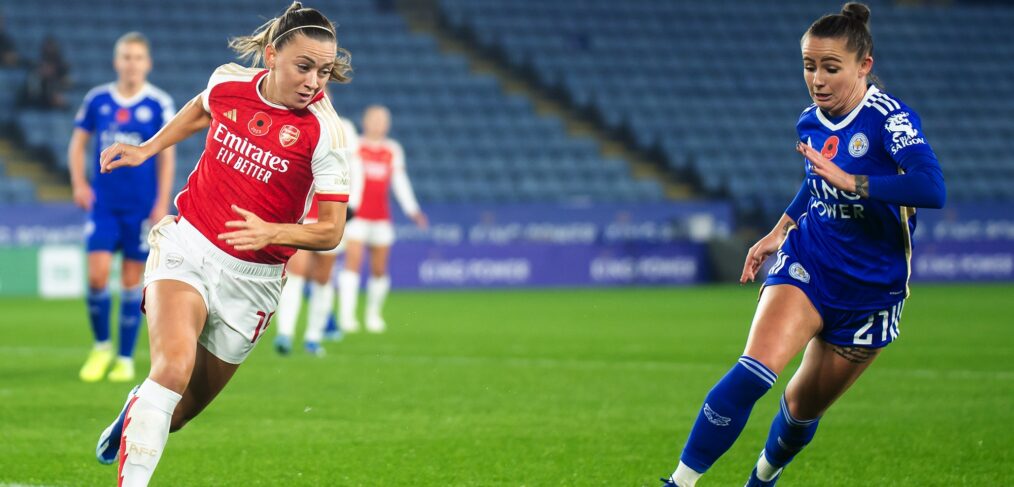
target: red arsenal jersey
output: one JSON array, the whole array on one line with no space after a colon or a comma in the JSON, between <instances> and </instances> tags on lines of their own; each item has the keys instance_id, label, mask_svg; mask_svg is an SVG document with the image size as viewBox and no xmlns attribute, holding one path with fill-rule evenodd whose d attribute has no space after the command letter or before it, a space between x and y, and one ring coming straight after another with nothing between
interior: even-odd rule
<instances>
[{"instance_id":1,"label":"red arsenal jersey","mask_svg":"<svg viewBox=\"0 0 1014 487\"><path fill-rule=\"evenodd\" d=\"M411 215L418 211L418 205L409 185L405 168L404 150L396 140L386 139L380 142L373 142L362 139L359 144L358 153L362 165L363 183L361 202L355 216L368 220L391 220L389 194L393 183L395 187L395 192L404 212Z\"/></svg>"},{"instance_id":2,"label":"red arsenal jersey","mask_svg":"<svg viewBox=\"0 0 1014 487\"><path fill-rule=\"evenodd\" d=\"M276 223L300 223L305 216L315 193L321 201L347 202L350 182L347 147L339 119L329 100L320 92L305 109L292 110L268 101L262 96L259 85L268 70L242 67L236 64L226 64L215 71L202 95L204 108L212 117L204 150L198 163L176 200L180 215L194 225L206 238L228 254L250 262L277 264L286 262L296 249L283 246L269 246L257 251L238 251L217 238L218 234L234 230L226 227L224 222L243 219L230 208L233 204L252 212L265 221Z\"/></svg>"}]
</instances>

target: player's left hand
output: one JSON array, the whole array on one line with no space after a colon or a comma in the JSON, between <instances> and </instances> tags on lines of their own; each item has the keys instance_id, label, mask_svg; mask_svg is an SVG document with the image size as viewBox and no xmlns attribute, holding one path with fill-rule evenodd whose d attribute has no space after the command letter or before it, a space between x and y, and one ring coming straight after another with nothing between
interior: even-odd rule
<instances>
[{"instance_id":1,"label":"player's left hand","mask_svg":"<svg viewBox=\"0 0 1014 487\"><path fill-rule=\"evenodd\" d=\"M813 173L819 176L837 189L850 192L856 192L854 176L844 171L838 166L815 149L807 144L798 141L796 145L796 150L806 158L810 162Z\"/></svg>"},{"instance_id":2,"label":"player's left hand","mask_svg":"<svg viewBox=\"0 0 1014 487\"><path fill-rule=\"evenodd\" d=\"M428 219L426 215L420 211L410 217L413 221L419 228L424 230L428 228Z\"/></svg>"},{"instance_id":3,"label":"player's left hand","mask_svg":"<svg viewBox=\"0 0 1014 487\"><path fill-rule=\"evenodd\" d=\"M218 240L224 240L227 244L232 246L238 251L254 251L259 250L270 244L277 234L275 225L266 222L253 213L235 205L231 205L232 210L244 218L240 220L226 221L225 226L229 228L234 228L239 230L218 235Z\"/></svg>"},{"instance_id":4,"label":"player's left hand","mask_svg":"<svg viewBox=\"0 0 1014 487\"><path fill-rule=\"evenodd\" d=\"M101 152L100 157L100 173L108 173L119 167L128 166L134 167L139 166L145 162L151 155L145 146L137 146L121 143L114 143Z\"/></svg>"}]
</instances>

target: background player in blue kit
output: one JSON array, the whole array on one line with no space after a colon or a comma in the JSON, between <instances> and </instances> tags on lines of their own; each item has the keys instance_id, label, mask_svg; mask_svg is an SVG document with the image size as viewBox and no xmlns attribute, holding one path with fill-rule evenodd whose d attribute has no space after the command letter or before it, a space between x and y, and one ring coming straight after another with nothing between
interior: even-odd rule
<instances>
[{"instance_id":1,"label":"background player in blue kit","mask_svg":"<svg viewBox=\"0 0 1014 487\"><path fill-rule=\"evenodd\" d=\"M130 381L134 379L133 353L140 324L141 278L148 252L146 237L148 226L168 213L174 175L175 153L171 147L140 166L100 175L99 154L103 149L116 142L138 145L153 136L175 113L171 96L145 81L152 66L148 41L141 33L131 32L120 37L114 48L114 67L118 75L117 82L98 86L89 92L76 116L75 127L69 146L69 162L75 203L90 212L86 229L88 257L88 311L95 344L80 372L81 379L87 382L99 381L115 359L110 343L110 315L111 301L108 284L113 252L121 251L123 256L118 357L108 375L110 381ZM96 136L91 164L91 183L86 177L85 162L88 141Z\"/></svg>"},{"instance_id":2,"label":"background player in blue kit","mask_svg":"<svg viewBox=\"0 0 1014 487\"><path fill-rule=\"evenodd\" d=\"M788 362L805 347L802 364L790 380L772 424L769 437L746 486L774 486L784 467L812 440L822 413L856 381L883 348L898 336L898 325L908 291L912 233L915 228L915 207L941 208L945 201L945 188L941 168L923 133L918 116L911 109L867 81L873 65L873 41L867 25L871 13L865 5L848 2L839 14L825 15L809 27L801 42L805 82L814 103L803 112L797 124L797 149L806 159L806 180L775 228L749 250L740 282L752 281L768 256L778 253L763 287L743 356L707 395L675 471L665 484L689 487L737 440L754 405L771 387Z\"/></svg>"}]
</instances>

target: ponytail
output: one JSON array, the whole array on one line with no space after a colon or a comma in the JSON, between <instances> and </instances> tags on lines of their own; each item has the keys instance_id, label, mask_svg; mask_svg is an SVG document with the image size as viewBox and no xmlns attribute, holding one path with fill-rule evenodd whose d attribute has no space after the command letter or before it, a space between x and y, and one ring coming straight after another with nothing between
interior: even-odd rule
<instances>
[{"instance_id":1,"label":"ponytail","mask_svg":"<svg viewBox=\"0 0 1014 487\"><path fill-rule=\"evenodd\" d=\"M253 66L263 66L263 52L269 44L279 50L298 33L317 40L335 42L337 50L330 79L342 83L348 83L351 79L351 53L337 44L334 24L317 10L303 7L300 1L294 1L281 16L268 20L248 36L238 36L229 40L229 47L237 53L239 58L248 62Z\"/></svg>"}]
</instances>

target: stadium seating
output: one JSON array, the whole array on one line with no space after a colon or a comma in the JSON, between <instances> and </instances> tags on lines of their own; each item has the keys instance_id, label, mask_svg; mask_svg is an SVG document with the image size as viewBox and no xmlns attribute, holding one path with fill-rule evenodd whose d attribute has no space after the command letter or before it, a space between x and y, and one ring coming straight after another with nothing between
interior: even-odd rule
<instances>
[{"instance_id":1,"label":"stadium seating","mask_svg":"<svg viewBox=\"0 0 1014 487\"><path fill-rule=\"evenodd\" d=\"M655 181L636 181L625 161L603 159L592 139L570 136L558 118L538 115L527 98L506 93L493 76L472 73L464 56L441 53L433 36L411 32L402 16L379 8L372 0L343 0L312 3L338 23L339 41L353 53L354 81L350 85L331 87L338 112L356 120L367 104L380 103L392 108L394 137L402 141L420 201L429 202L571 201L609 198L625 201L653 201L663 198L663 188ZM77 105L89 88L114 78L110 65L113 41L128 30L140 30L152 40L155 66L150 80L171 94L179 106L202 90L213 68L236 57L227 48L228 37L246 34L285 5L273 0L183 1L167 2L148 0L125 3L103 0L85 3L69 0L31 2L5 13L21 51L31 57L46 35L57 37L71 66L75 87L69 98ZM26 144L49 152L60 167L66 167L66 145L72 126L72 112L20 111L15 119ZM195 137L179 146L178 187L198 159L203 142Z\"/></svg>"},{"instance_id":2,"label":"stadium seating","mask_svg":"<svg viewBox=\"0 0 1014 487\"><path fill-rule=\"evenodd\" d=\"M740 0L680 2L589 0L440 0L439 5L446 24L521 71L639 149L658 158L674 174L696 184L706 195L732 198L741 214L769 219L780 212L800 184L801 164L791 148L797 114L809 103L800 77L797 44L803 29L827 7L804 0L780 2L776 11L770 4ZM568 134L558 118L538 115L526 97L505 92L496 78L472 72L464 56L441 52L433 36L411 32L403 18L369 0L331 0L315 4L339 23L339 38L353 53L354 83L332 89L338 111L356 119L366 105L379 102L390 106L394 115L393 135L404 143L420 200L436 202L563 201L606 198L630 201L661 200L664 191L656 181L635 181L626 161L603 159L594 141ZM1014 135L1014 119L1002 115L1014 109L1014 33L999 27L1014 22L1014 7L995 5L908 6L872 0L877 72L889 91L913 106L922 116L925 129L944 166L952 201L1014 200L1014 161L1003 148ZM74 88L68 98L76 105L90 87L111 80L111 43L126 30L141 30L153 40L155 67L151 80L174 96L178 106L200 91L213 67L234 57L225 44L229 36L245 34L281 5L270 0L90 2L58 0L28 3L4 13L24 57L32 59L47 34L58 38L71 65ZM26 144L45 152L62 168L72 112L14 110L25 70L5 69L0 70L0 124L15 123ZM179 146L178 186L199 157L202 141L195 137Z\"/></svg>"},{"instance_id":3,"label":"stadium seating","mask_svg":"<svg viewBox=\"0 0 1014 487\"><path fill-rule=\"evenodd\" d=\"M696 182L707 194L730 197L743 215L764 217L765 222L777 217L800 186L803 165L792 149L797 114L810 103L801 78L798 43L808 24L835 5L799 0L772 3L743 0L688 2L573 0L546 3L540 0L440 0L444 23L531 78L646 153L655 154L672 172ZM996 1L996 5L907 6L873 0L872 27L875 39L875 72L886 84L886 89L919 111L930 141L942 161L952 201L1014 200L1014 160L1004 147L1014 134L1014 119L1006 115L1014 109L1014 31L1000 27L1014 24L1014 8Z\"/></svg>"}]
</instances>

